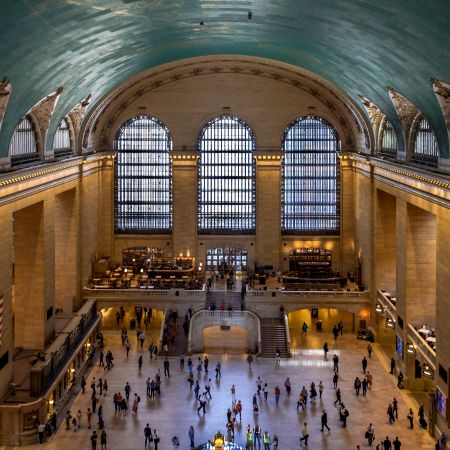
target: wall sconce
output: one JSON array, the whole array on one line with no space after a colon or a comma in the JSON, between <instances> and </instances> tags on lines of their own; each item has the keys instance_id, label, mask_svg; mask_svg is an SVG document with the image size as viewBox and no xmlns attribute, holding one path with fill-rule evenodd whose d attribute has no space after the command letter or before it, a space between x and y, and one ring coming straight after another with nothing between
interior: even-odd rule
<instances>
[{"instance_id":1,"label":"wall sconce","mask_svg":"<svg viewBox=\"0 0 450 450\"><path fill-rule=\"evenodd\" d=\"M383 311L383 310L382 306L378 303L377 302L375 309L376 312L378 313L382 313Z\"/></svg>"},{"instance_id":2,"label":"wall sconce","mask_svg":"<svg viewBox=\"0 0 450 450\"><path fill-rule=\"evenodd\" d=\"M412 343L408 343L406 347L406 353L411 354L409 355L415 356L416 354L416 350L413 344Z\"/></svg>"},{"instance_id":3,"label":"wall sconce","mask_svg":"<svg viewBox=\"0 0 450 450\"><path fill-rule=\"evenodd\" d=\"M367 311L362 311L361 315L363 318L367 318L368 316L368 315Z\"/></svg>"},{"instance_id":4,"label":"wall sconce","mask_svg":"<svg viewBox=\"0 0 450 450\"><path fill-rule=\"evenodd\" d=\"M49 399L49 404L52 405L54 404L54 400L52 398L50 401Z\"/></svg>"},{"instance_id":5,"label":"wall sconce","mask_svg":"<svg viewBox=\"0 0 450 450\"><path fill-rule=\"evenodd\" d=\"M388 318L387 321L387 327L390 327L388 328L394 329L395 327L395 323L393 319L392 318Z\"/></svg>"},{"instance_id":6,"label":"wall sconce","mask_svg":"<svg viewBox=\"0 0 450 450\"><path fill-rule=\"evenodd\" d=\"M140 272L143 273L144 271L143 267L142 269L141 267Z\"/></svg>"},{"instance_id":7,"label":"wall sconce","mask_svg":"<svg viewBox=\"0 0 450 450\"><path fill-rule=\"evenodd\" d=\"M124 270L124 273L128 273L126 272L128 271L126 267Z\"/></svg>"},{"instance_id":8,"label":"wall sconce","mask_svg":"<svg viewBox=\"0 0 450 450\"><path fill-rule=\"evenodd\" d=\"M422 367L422 373L426 376L430 378L434 378L434 374L432 369L430 365L428 364L424 364Z\"/></svg>"}]
</instances>

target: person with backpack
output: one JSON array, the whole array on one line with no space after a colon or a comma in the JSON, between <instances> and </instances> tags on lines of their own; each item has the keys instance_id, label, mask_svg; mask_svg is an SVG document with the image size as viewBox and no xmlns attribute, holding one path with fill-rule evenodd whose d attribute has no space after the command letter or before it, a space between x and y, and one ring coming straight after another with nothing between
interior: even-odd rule
<instances>
[{"instance_id":1,"label":"person with backpack","mask_svg":"<svg viewBox=\"0 0 450 450\"><path fill-rule=\"evenodd\" d=\"M147 423L145 428L144 429L145 443L145 447L147 447L147 442L150 446L150 444L153 440L152 432L150 427L148 423Z\"/></svg>"},{"instance_id":2,"label":"person with backpack","mask_svg":"<svg viewBox=\"0 0 450 450\"><path fill-rule=\"evenodd\" d=\"M141 400L139 395L136 392L134 395L134 399L132 409L132 413L136 415L137 415L138 410L138 406L140 401Z\"/></svg>"}]
</instances>

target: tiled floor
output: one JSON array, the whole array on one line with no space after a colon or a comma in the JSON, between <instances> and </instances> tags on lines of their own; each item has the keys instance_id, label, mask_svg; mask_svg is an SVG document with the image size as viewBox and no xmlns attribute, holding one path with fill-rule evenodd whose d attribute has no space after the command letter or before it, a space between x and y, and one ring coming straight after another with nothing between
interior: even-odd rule
<instances>
[{"instance_id":1,"label":"tiled floor","mask_svg":"<svg viewBox=\"0 0 450 450\"><path fill-rule=\"evenodd\" d=\"M188 374L179 370L177 359L171 358L171 379L162 377L162 397L152 400L146 398L145 381L147 377L153 377L158 367L162 370L162 360L150 360L146 351L141 352L135 345L135 335L131 332L133 347L128 360L120 344L119 331L105 330L106 348L113 350L115 367L107 373L103 368L95 367L89 375L88 387L92 378L106 377L109 384L108 395L100 400L104 410L105 428L108 434L108 450L123 450L144 448L143 430L147 422L158 431L161 438L160 450L172 450L171 437L177 435L181 441L180 449L189 449L188 430L191 423L195 428L195 441L197 445L210 439L219 429L225 433L226 411L231 405L230 389L232 384L236 384L237 398L243 401L242 423L238 422L236 433L236 442L244 445L246 425L258 423L272 435L276 433L279 438L279 450L300 448L299 433L301 425L306 421L310 431L309 449L355 450L357 443L363 448L368 447L364 432L369 422L374 422L377 441L388 435L393 439L397 435L403 444L401 449L434 449L433 441L426 431L416 427L409 431L406 415L409 407L418 408L406 391L401 391L396 388L394 377L388 374L387 358L374 344L375 350L368 367L374 378L373 390L365 397L355 397L353 383L356 376L362 376L361 361L366 349L366 343L356 339L354 335L345 335L334 344L330 336L322 334L301 339L301 348L295 350L293 358L281 361L281 367L276 367L273 359L257 359L250 372L243 356L210 355L210 375L213 380L212 397L207 406L207 415L198 414L196 410L197 404L186 380ZM86 418L84 414L81 430L74 432L65 430L63 425L41 448L71 450L90 449L89 438L92 430L86 429ZM127 380L131 385L133 393L137 392L142 398L137 416L132 416L129 411L125 418L115 416L112 400L114 392L122 391ZM332 353L337 353L340 358L340 376L339 383L344 401L350 413L347 428L342 428L338 419L338 412L334 405L335 391L332 386ZM321 380L325 383L325 389L322 400L308 406L305 412L296 412L296 403L300 389L304 385L308 388L313 380L317 384ZM261 397L259 414L254 415L252 411L252 397L256 390L255 380L259 375L269 386L269 397L267 402ZM386 414L387 405L395 396L399 402L399 421L389 426ZM70 411L75 412L79 409L84 413L90 405L90 388L85 393L77 396ZM328 412L330 432L320 433L320 419L323 409ZM219 359L222 363L222 378L216 382L214 375L214 365ZM283 387L284 380L289 376L292 383L292 394L288 398ZM322 347L324 338L330 343L330 353L327 362L323 356ZM282 389L280 404L276 406L273 392L277 383ZM142 371L138 372L137 359L141 353L145 359ZM200 380L202 388L207 377L203 373Z\"/></svg>"}]
</instances>

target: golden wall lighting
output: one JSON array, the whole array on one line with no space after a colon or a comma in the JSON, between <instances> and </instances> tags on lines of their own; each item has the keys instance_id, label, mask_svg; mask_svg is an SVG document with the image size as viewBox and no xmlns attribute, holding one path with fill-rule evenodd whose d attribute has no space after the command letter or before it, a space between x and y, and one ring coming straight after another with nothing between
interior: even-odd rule
<instances>
[{"instance_id":1,"label":"golden wall lighting","mask_svg":"<svg viewBox=\"0 0 450 450\"><path fill-rule=\"evenodd\" d=\"M408 353L410 355L415 356L416 354L416 350L413 344L412 343L408 343L406 347L406 353Z\"/></svg>"},{"instance_id":2,"label":"golden wall lighting","mask_svg":"<svg viewBox=\"0 0 450 450\"><path fill-rule=\"evenodd\" d=\"M394 329L395 327L395 323L393 319L392 318L388 318L387 321L387 327Z\"/></svg>"},{"instance_id":3,"label":"golden wall lighting","mask_svg":"<svg viewBox=\"0 0 450 450\"><path fill-rule=\"evenodd\" d=\"M382 313L383 311L383 310L382 306L378 303L377 302L375 309L376 312L378 313Z\"/></svg>"},{"instance_id":4,"label":"golden wall lighting","mask_svg":"<svg viewBox=\"0 0 450 450\"><path fill-rule=\"evenodd\" d=\"M434 378L434 373L430 365L428 364L424 364L422 367L422 373L426 376L430 378Z\"/></svg>"}]
</instances>

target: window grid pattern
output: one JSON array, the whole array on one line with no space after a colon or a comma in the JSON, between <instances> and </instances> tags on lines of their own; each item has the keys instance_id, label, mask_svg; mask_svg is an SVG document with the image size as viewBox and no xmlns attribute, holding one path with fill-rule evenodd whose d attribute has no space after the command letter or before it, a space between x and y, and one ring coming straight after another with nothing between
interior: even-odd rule
<instances>
[{"instance_id":1,"label":"window grid pattern","mask_svg":"<svg viewBox=\"0 0 450 450\"><path fill-rule=\"evenodd\" d=\"M247 249L225 247L223 248L213 248L207 249L206 256L206 270L210 271L215 270L220 271L226 269L232 269L236 271L241 271L247 268Z\"/></svg>"},{"instance_id":2,"label":"window grid pattern","mask_svg":"<svg viewBox=\"0 0 450 450\"><path fill-rule=\"evenodd\" d=\"M170 232L172 225L172 168L169 153L172 147L172 140L168 129L154 117L138 116L127 121L121 128L117 134L115 144L117 152L115 170L115 228L117 233L161 233Z\"/></svg>"},{"instance_id":3,"label":"window grid pattern","mask_svg":"<svg viewBox=\"0 0 450 450\"><path fill-rule=\"evenodd\" d=\"M199 149L200 155L198 169L198 233L223 234L252 234L255 230L255 162L253 156L255 141L253 133L249 126L239 118L230 116L222 116L210 121L201 132L199 140Z\"/></svg>"},{"instance_id":4,"label":"window grid pattern","mask_svg":"<svg viewBox=\"0 0 450 450\"><path fill-rule=\"evenodd\" d=\"M322 118L311 116L307 116L298 119L286 129L283 144L284 157L282 172L282 232L286 234L315 234L324 235L339 234L340 226L340 199L339 164L338 152L339 148L339 140L336 132L332 126Z\"/></svg>"},{"instance_id":5,"label":"window grid pattern","mask_svg":"<svg viewBox=\"0 0 450 450\"><path fill-rule=\"evenodd\" d=\"M424 118L422 118L419 123L417 128L414 151L412 157L412 162L422 165L433 167L438 167L439 148L437 140L433 130L428 121Z\"/></svg>"},{"instance_id":6,"label":"window grid pattern","mask_svg":"<svg viewBox=\"0 0 450 450\"><path fill-rule=\"evenodd\" d=\"M72 147L71 149L70 131L68 123L66 119L63 119L59 125L54 137L53 144L53 148L55 156L67 156L73 153Z\"/></svg>"},{"instance_id":7,"label":"window grid pattern","mask_svg":"<svg viewBox=\"0 0 450 450\"><path fill-rule=\"evenodd\" d=\"M10 141L9 152L13 165L26 163L35 161L39 159L36 134L32 120L25 116L17 126Z\"/></svg>"},{"instance_id":8,"label":"window grid pattern","mask_svg":"<svg viewBox=\"0 0 450 450\"><path fill-rule=\"evenodd\" d=\"M382 141L381 145L380 154L390 157L396 157L398 148L398 143L396 134L394 129L390 121L386 120L383 131L382 136Z\"/></svg>"}]
</instances>

